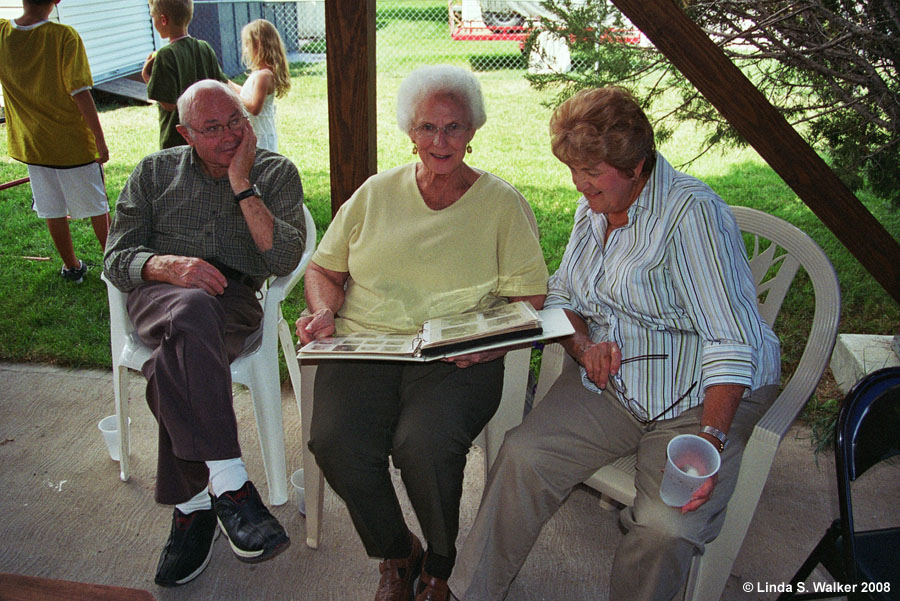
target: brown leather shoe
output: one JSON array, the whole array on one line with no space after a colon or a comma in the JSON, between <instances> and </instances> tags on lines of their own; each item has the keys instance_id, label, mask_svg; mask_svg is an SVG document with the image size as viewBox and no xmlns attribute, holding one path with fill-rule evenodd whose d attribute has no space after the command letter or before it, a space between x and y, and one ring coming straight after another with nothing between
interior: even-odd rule
<instances>
[{"instance_id":1,"label":"brown leather shoe","mask_svg":"<svg viewBox=\"0 0 900 601\"><path fill-rule=\"evenodd\" d=\"M429 575L423 570L419 580L418 593L414 601L448 601L450 598L450 593L447 581L443 579L437 578Z\"/></svg>"},{"instance_id":2,"label":"brown leather shoe","mask_svg":"<svg viewBox=\"0 0 900 601\"><path fill-rule=\"evenodd\" d=\"M381 578L374 601L409 601L413 596L413 583L421 568L424 552L420 541L414 534L410 533L412 546L412 550L409 557L401 559L386 559L379 564L379 569L381 573Z\"/></svg>"}]
</instances>

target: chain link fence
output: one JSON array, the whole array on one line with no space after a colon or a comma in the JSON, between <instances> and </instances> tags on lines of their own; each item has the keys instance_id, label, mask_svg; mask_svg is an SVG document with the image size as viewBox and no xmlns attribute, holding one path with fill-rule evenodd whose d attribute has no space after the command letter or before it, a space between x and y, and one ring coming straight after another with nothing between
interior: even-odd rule
<instances>
[{"instance_id":1,"label":"chain link fence","mask_svg":"<svg viewBox=\"0 0 900 601\"><path fill-rule=\"evenodd\" d=\"M503 20L504 11L523 10L525 4L540 4L499 0L378 0L376 6L376 90L378 169L383 170L407 160L408 136L396 128L395 94L401 80L416 67L429 64L454 64L471 70L482 83L491 114L484 138L503 130L503 123L521 122L524 116L518 103L529 91L524 76L529 63L521 51L532 23L524 17L520 23ZM195 0L191 34L210 43L220 58L226 74L235 78L245 70L240 61L240 29L255 18L266 18L278 28L286 45L293 81L290 97L277 101L279 129L292 132L292 136L280 136L279 151L293 159L305 173L328 163L324 132L314 128L328 121L325 37L325 0L255 1L232 2ZM536 97L526 105L537 114L524 120L536 131L522 135L539 138L545 134L547 118ZM491 156L485 143L478 158L480 167L499 171L490 161L502 164L505 159L502 149L490 150L498 156Z\"/></svg>"},{"instance_id":2,"label":"chain link fence","mask_svg":"<svg viewBox=\"0 0 900 601\"><path fill-rule=\"evenodd\" d=\"M528 65L521 51L534 20L542 14L539 2L518 2L511 0L383 0L376 3L376 67L379 74L406 73L416 66L425 64L448 63L467 67L477 72L504 69L524 69ZM291 64L322 65L325 60L325 0L250 1L242 2L196 0L194 7L194 18L190 27L191 34L210 43L217 53L227 74L233 76L244 71L240 59L240 30L247 22L263 17L276 25L284 40ZM308 75L325 75L324 68L303 70Z\"/></svg>"},{"instance_id":3,"label":"chain link fence","mask_svg":"<svg viewBox=\"0 0 900 601\"><path fill-rule=\"evenodd\" d=\"M324 61L324 0L257 1L238 2L215 0L209 1L199 0L194 3L194 16L189 28L190 34L209 43L215 51L227 75L232 77L245 71L241 61L241 50L240 33L244 25L256 19L266 19L275 25L284 41L290 62L307 62ZM321 40L321 60L318 51L307 57L309 44Z\"/></svg>"}]
</instances>

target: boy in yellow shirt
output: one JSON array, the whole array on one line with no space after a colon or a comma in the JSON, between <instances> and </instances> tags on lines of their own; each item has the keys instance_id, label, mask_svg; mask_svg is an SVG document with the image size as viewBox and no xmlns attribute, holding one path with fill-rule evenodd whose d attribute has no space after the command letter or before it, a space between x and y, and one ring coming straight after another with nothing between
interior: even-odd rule
<instances>
[{"instance_id":1,"label":"boy in yellow shirt","mask_svg":"<svg viewBox=\"0 0 900 601\"><path fill-rule=\"evenodd\" d=\"M23 0L23 16L13 20L0 19L0 55L15 59L0 61L0 84L4 90L9 157L27 164L33 195L33 206L39 217L46 220L52 240L64 263L60 275L66 280L80 284L87 269L86 264L76 256L67 219L90 217L94 232L101 246L105 248L109 224L109 207L101 165L109 160L109 155L101 125L90 91L93 83L83 42L73 27L47 21L58 0Z\"/></svg>"}]
</instances>

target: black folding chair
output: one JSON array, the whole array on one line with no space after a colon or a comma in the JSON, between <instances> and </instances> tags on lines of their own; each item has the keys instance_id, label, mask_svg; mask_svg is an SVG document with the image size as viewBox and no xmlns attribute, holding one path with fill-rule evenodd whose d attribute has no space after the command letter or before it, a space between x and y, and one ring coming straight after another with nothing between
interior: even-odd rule
<instances>
[{"instance_id":1,"label":"black folding chair","mask_svg":"<svg viewBox=\"0 0 900 601\"><path fill-rule=\"evenodd\" d=\"M900 527L862 531L857 531L854 526L851 484L869 468L900 453L900 366L874 371L858 382L842 402L835 430L835 452L840 518L834 521L809 557L791 580L790 592L782 594L778 599L819 599L845 596L851 601L863 600L900 601ZM798 584L804 582L819 563L827 570L836 583L842 585L840 590L815 591L813 583L805 585L806 593L797 593ZM897 504L899 499L889 498L884 503Z\"/></svg>"}]
</instances>

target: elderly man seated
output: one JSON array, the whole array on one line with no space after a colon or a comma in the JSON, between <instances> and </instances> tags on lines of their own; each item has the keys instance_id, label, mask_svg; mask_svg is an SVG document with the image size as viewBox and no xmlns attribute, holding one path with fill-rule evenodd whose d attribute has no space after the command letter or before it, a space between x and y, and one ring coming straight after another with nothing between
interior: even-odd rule
<instances>
[{"instance_id":1,"label":"elderly man seated","mask_svg":"<svg viewBox=\"0 0 900 601\"><path fill-rule=\"evenodd\" d=\"M189 87L177 101L181 124L176 127L189 144L153 153L138 163L119 197L104 260L106 275L115 286L128 293L127 308L140 339L155 350L142 370L148 381L146 399L159 424L156 501L175 505L170 535L159 560L155 581L162 586L176 586L194 579L207 566L219 524L240 561L257 562L269 559L290 545L284 529L265 507L247 473L241 455L231 389L230 362L238 356L247 337L257 330L263 313L256 294L267 276L289 274L301 259L305 240L302 185L296 167L283 156L256 148L256 139L237 94L219 82L205 79Z\"/></svg>"}]
</instances>

